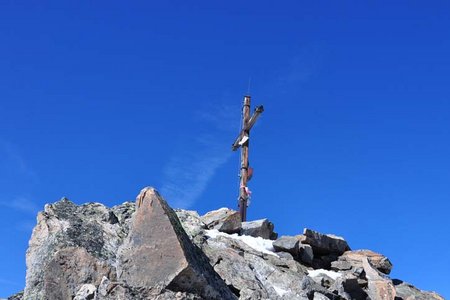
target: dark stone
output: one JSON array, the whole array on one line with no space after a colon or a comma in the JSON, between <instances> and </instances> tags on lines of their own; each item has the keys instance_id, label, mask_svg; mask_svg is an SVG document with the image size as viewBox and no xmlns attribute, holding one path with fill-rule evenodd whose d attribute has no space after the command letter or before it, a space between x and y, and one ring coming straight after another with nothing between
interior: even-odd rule
<instances>
[{"instance_id":1,"label":"dark stone","mask_svg":"<svg viewBox=\"0 0 450 300\"><path fill-rule=\"evenodd\" d=\"M75 204L65 197L64 196L61 200L53 204L53 207L56 217L63 219L70 220L75 217L76 218L77 205Z\"/></svg>"},{"instance_id":2,"label":"dark stone","mask_svg":"<svg viewBox=\"0 0 450 300\"><path fill-rule=\"evenodd\" d=\"M298 259L299 261L306 264L307 265L311 265L313 261L314 257L313 251L311 246L306 244L299 244L299 248Z\"/></svg>"},{"instance_id":3,"label":"dark stone","mask_svg":"<svg viewBox=\"0 0 450 300\"><path fill-rule=\"evenodd\" d=\"M24 292L22 291L20 292L19 292L7 298L7 300L22 300L23 298L23 296Z\"/></svg>"},{"instance_id":4,"label":"dark stone","mask_svg":"<svg viewBox=\"0 0 450 300\"><path fill-rule=\"evenodd\" d=\"M346 251L351 250L347 243L343 238L337 236L324 234L305 228L303 233L305 238L302 243L310 245L313 249L315 255L325 255L332 254L341 255Z\"/></svg>"},{"instance_id":5,"label":"dark stone","mask_svg":"<svg viewBox=\"0 0 450 300\"><path fill-rule=\"evenodd\" d=\"M261 237L261 238L274 240L277 238L278 234L274 232L274 224L267 219L260 219L262 220L257 220L245 222L242 222L242 227L241 234L243 235L247 235L255 237Z\"/></svg>"},{"instance_id":6,"label":"dark stone","mask_svg":"<svg viewBox=\"0 0 450 300\"><path fill-rule=\"evenodd\" d=\"M311 266L315 269L325 269L329 270L331 267L332 262L338 259L338 256L334 254L328 254L330 255L315 256L311 264Z\"/></svg>"},{"instance_id":7,"label":"dark stone","mask_svg":"<svg viewBox=\"0 0 450 300\"><path fill-rule=\"evenodd\" d=\"M352 278L344 281L343 284L344 289L351 297L351 299L367 299L368 296L363 289L359 286L358 281L356 278Z\"/></svg>"},{"instance_id":8,"label":"dark stone","mask_svg":"<svg viewBox=\"0 0 450 300\"><path fill-rule=\"evenodd\" d=\"M111 212L110 210L108 217L108 222L111 224L115 224L119 223L119 221L117 217L112 210Z\"/></svg>"},{"instance_id":9,"label":"dark stone","mask_svg":"<svg viewBox=\"0 0 450 300\"><path fill-rule=\"evenodd\" d=\"M299 256L298 255L299 249L299 242L297 238L296 237L288 236L282 236L273 242L273 246L276 252L287 252L291 254L295 257Z\"/></svg>"},{"instance_id":10,"label":"dark stone","mask_svg":"<svg viewBox=\"0 0 450 300\"><path fill-rule=\"evenodd\" d=\"M104 242L101 227L95 223L86 223L81 219L76 219L70 224L71 226L67 230L67 235L70 239L68 242L69 246L71 244L74 246L85 248L88 252L95 256L101 256L101 252L103 248Z\"/></svg>"}]
</instances>

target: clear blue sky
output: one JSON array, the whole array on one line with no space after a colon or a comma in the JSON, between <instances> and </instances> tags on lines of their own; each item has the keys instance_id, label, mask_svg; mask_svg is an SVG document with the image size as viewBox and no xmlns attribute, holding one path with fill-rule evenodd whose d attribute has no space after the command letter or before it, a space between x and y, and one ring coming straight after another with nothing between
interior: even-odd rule
<instances>
[{"instance_id":1,"label":"clear blue sky","mask_svg":"<svg viewBox=\"0 0 450 300\"><path fill-rule=\"evenodd\" d=\"M443 1L188 1L6 1L0 3L0 298L24 288L25 253L37 212L45 205L66 196L77 203L96 201L110 206L134 199L141 188L148 185L157 187L172 205L197 210L201 213L224 206L236 208L238 155L229 149L238 131L242 96L247 92L249 79L253 104L264 104L266 110L251 134L250 160L256 174L250 184L254 196L248 213L250 219L269 217L280 234L299 234L304 227L344 236L353 249L368 248L387 255L394 264L392 276L450 297L449 270L450 130L450 3Z\"/></svg>"}]
</instances>

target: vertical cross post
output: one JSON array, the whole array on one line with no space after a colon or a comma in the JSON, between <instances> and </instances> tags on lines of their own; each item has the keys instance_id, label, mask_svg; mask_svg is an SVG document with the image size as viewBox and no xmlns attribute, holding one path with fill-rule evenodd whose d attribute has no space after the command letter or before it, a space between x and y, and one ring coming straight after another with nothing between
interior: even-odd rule
<instances>
[{"instance_id":1,"label":"vertical cross post","mask_svg":"<svg viewBox=\"0 0 450 300\"><path fill-rule=\"evenodd\" d=\"M249 150L249 135L250 129L246 129L250 118L250 104L251 100L250 96L244 96L243 106L242 111L242 125L243 123L242 137L247 140L242 144L241 149L241 155L240 178L239 201L239 209L241 216L241 221L246 221L246 217L248 201L249 196L246 189L248 180L248 172L249 162L248 158Z\"/></svg>"},{"instance_id":2,"label":"vertical cross post","mask_svg":"<svg viewBox=\"0 0 450 300\"><path fill-rule=\"evenodd\" d=\"M255 111L251 117L250 114L250 102L251 97L247 95L244 97L242 111L242 129L232 146L232 150L235 151L241 146L240 173L240 177L239 198L238 203L242 221L246 221L247 217L247 209L249 197L249 191L247 185L249 178L249 139L250 131L257 119L264 110L263 106L256 107Z\"/></svg>"}]
</instances>

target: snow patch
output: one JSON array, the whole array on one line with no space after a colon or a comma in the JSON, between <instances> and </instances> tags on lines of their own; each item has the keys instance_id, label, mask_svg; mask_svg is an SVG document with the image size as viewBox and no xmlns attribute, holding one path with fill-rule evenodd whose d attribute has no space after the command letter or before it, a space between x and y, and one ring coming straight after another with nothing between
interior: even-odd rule
<instances>
[{"instance_id":1,"label":"snow patch","mask_svg":"<svg viewBox=\"0 0 450 300\"><path fill-rule=\"evenodd\" d=\"M325 275L335 280L343 275L339 273L334 271L331 271L323 269L318 269L316 270L308 270L308 276L312 277L316 277L322 274L323 275Z\"/></svg>"},{"instance_id":2,"label":"snow patch","mask_svg":"<svg viewBox=\"0 0 450 300\"><path fill-rule=\"evenodd\" d=\"M240 236L237 234L230 234L219 232L216 228L211 230L206 230L206 236L211 238L215 238L219 236L223 236L229 238L241 241L248 245L250 247L260 252L271 255L278 256L278 255L274 253L273 242L272 240L264 239L260 237L255 237L244 235Z\"/></svg>"}]
</instances>

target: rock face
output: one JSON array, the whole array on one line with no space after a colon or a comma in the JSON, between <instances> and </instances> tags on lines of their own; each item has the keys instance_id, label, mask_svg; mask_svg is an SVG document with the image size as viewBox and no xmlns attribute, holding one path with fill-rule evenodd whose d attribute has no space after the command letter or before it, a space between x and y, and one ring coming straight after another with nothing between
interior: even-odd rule
<instances>
[{"instance_id":1,"label":"rock face","mask_svg":"<svg viewBox=\"0 0 450 300\"><path fill-rule=\"evenodd\" d=\"M435 293L422 291L399 280L392 280L387 276L392 268L391 262L383 255L367 250L351 251L345 239L331 235L325 235L307 228L302 235L282 237L274 241L273 224L266 219L242 223L236 222L232 210L222 209L200 217L196 211L172 210L154 188L144 188L138 196L135 203L129 202L110 208L97 203L90 203L79 206L66 199L45 206L44 211L39 213L27 253L27 271L25 292L11 296L8 300L63 299L85 300L142 299L286 299L317 300L334 299L379 300L444 299ZM225 232L240 232L231 235Z\"/></svg>"},{"instance_id":2,"label":"rock face","mask_svg":"<svg viewBox=\"0 0 450 300\"><path fill-rule=\"evenodd\" d=\"M138 298L151 299L165 295L170 298L171 293L182 292L186 296L210 299L235 299L234 295L210 265L208 259L189 239L176 214L159 195L154 189L146 188L139 194L136 205L128 203L109 209L100 204L94 203L78 206L66 199L45 207L45 211L38 215L38 224L34 229L27 255L27 281L23 299L134 299Z\"/></svg>"},{"instance_id":3,"label":"rock face","mask_svg":"<svg viewBox=\"0 0 450 300\"><path fill-rule=\"evenodd\" d=\"M99 284L103 276L115 279L115 273L112 267L115 261L118 248L124 237L128 234L130 217L135 207L128 203L109 209L99 203L94 203L78 206L64 198L53 205L46 205L43 212L40 212L37 219L38 223L33 231L26 257L27 266L26 285L24 293L24 299L66 299L75 296L83 283Z\"/></svg>"},{"instance_id":4,"label":"rock face","mask_svg":"<svg viewBox=\"0 0 450 300\"><path fill-rule=\"evenodd\" d=\"M134 288L157 287L161 289L168 289L174 291L184 291L199 295L207 299L233 299L233 295L220 278L213 270L204 254L192 244L184 230L175 213L155 190L151 188L144 188L137 198L137 209L132 221L130 233L119 249L118 272L118 280L123 281Z\"/></svg>"}]
</instances>

